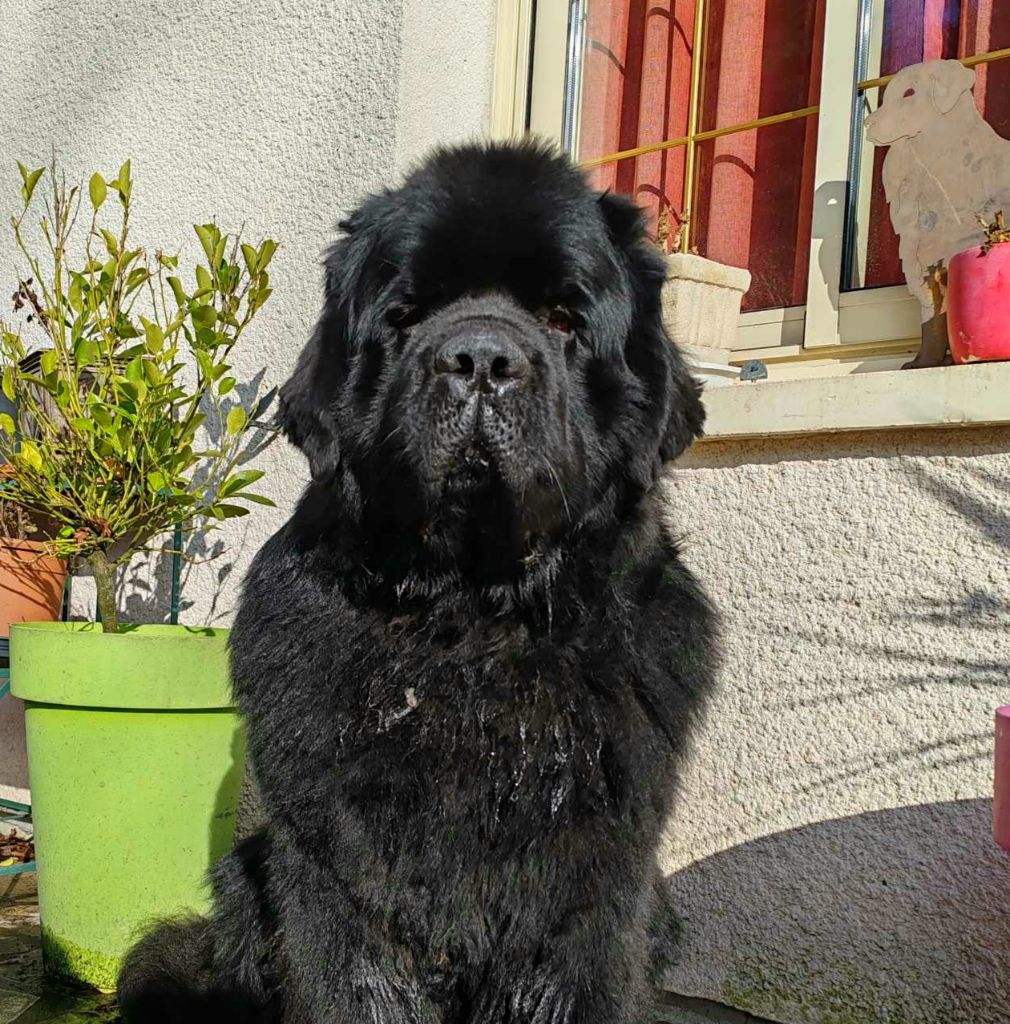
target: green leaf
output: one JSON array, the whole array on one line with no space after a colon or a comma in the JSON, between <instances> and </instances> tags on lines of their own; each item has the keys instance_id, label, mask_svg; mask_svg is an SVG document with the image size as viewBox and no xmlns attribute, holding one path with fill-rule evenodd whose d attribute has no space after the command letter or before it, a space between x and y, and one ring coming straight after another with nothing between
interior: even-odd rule
<instances>
[{"instance_id":1,"label":"green leaf","mask_svg":"<svg viewBox=\"0 0 1010 1024\"><path fill-rule=\"evenodd\" d=\"M74 345L74 357L75 361L79 367L85 367L96 364L97 356L97 345L89 339L82 338Z\"/></svg>"},{"instance_id":2,"label":"green leaf","mask_svg":"<svg viewBox=\"0 0 1010 1024\"><path fill-rule=\"evenodd\" d=\"M236 379L233 377L225 377L220 382L218 389L218 394L221 396L227 395L236 385Z\"/></svg>"},{"instance_id":3,"label":"green leaf","mask_svg":"<svg viewBox=\"0 0 1010 1024\"><path fill-rule=\"evenodd\" d=\"M129 200L132 191L131 164L129 158L121 166L119 172L117 181L115 184L119 193L122 204L125 206Z\"/></svg>"},{"instance_id":4,"label":"green leaf","mask_svg":"<svg viewBox=\"0 0 1010 1024\"><path fill-rule=\"evenodd\" d=\"M84 286L82 276L75 273L72 277L68 298L71 308L76 312L81 312L83 308L82 290Z\"/></svg>"},{"instance_id":5,"label":"green leaf","mask_svg":"<svg viewBox=\"0 0 1010 1024\"><path fill-rule=\"evenodd\" d=\"M119 255L119 249L118 242L114 234L106 229L100 228L100 232L105 242L107 250L112 257L117 258Z\"/></svg>"},{"instance_id":6,"label":"green leaf","mask_svg":"<svg viewBox=\"0 0 1010 1024\"><path fill-rule=\"evenodd\" d=\"M146 283L150 276L149 271L143 267L136 267L128 275L125 281L127 292L131 292Z\"/></svg>"},{"instance_id":7,"label":"green leaf","mask_svg":"<svg viewBox=\"0 0 1010 1024\"><path fill-rule=\"evenodd\" d=\"M121 338L129 339L141 337L141 333L126 316L121 316L117 321L116 326L116 330Z\"/></svg>"},{"instance_id":8,"label":"green leaf","mask_svg":"<svg viewBox=\"0 0 1010 1024\"><path fill-rule=\"evenodd\" d=\"M195 354L198 366L204 378L208 381L213 380L213 364L207 353L201 350L197 350Z\"/></svg>"},{"instance_id":9,"label":"green leaf","mask_svg":"<svg viewBox=\"0 0 1010 1024\"><path fill-rule=\"evenodd\" d=\"M194 229L199 239L208 260L213 266L216 239L213 233L214 225L194 225Z\"/></svg>"},{"instance_id":10,"label":"green leaf","mask_svg":"<svg viewBox=\"0 0 1010 1024\"><path fill-rule=\"evenodd\" d=\"M175 298L178 305L182 306L186 304L187 300L186 294L178 277L170 276L166 278L172 290Z\"/></svg>"},{"instance_id":11,"label":"green leaf","mask_svg":"<svg viewBox=\"0 0 1010 1024\"><path fill-rule=\"evenodd\" d=\"M222 520L246 515L249 513L249 509L242 506L220 503L213 506L211 511L215 518Z\"/></svg>"},{"instance_id":12,"label":"green leaf","mask_svg":"<svg viewBox=\"0 0 1010 1024\"><path fill-rule=\"evenodd\" d=\"M260 470L245 470L237 473L227 479L223 484L220 491L221 497L227 497L236 493L260 479L264 476L264 471Z\"/></svg>"},{"instance_id":13,"label":"green leaf","mask_svg":"<svg viewBox=\"0 0 1010 1024\"><path fill-rule=\"evenodd\" d=\"M13 366L8 366L4 368L2 382L2 391L9 401L15 402L15 370Z\"/></svg>"},{"instance_id":14,"label":"green leaf","mask_svg":"<svg viewBox=\"0 0 1010 1024\"><path fill-rule=\"evenodd\" d=\"M30 468L38 472L41 472L43 465L42 457L34 442L28 439L24 439L21 443L20 449L17 456L19 460Z\"/></svg>"},{"instance_id":15,"label":"green leaf","mask_svg":"<svg viewBox=\"0 0 1010 1024\"><path fill-rule=\"evenodd\" d=\"M1 430L10 437L14 437L16 432L16 426L12 417L6 413L0 413L0 430Z\"/></svg>"},{"instance_id":16,"label":"green leaf","mask_svg":"<svg viewBox=\"0 0 1010 1024\"><path fill-rule=\"evenodd\" d=\"M243 500L255 502L255 503L271 507L276 507L275 503L268 497L248 492L242 492L239 494L235 495Z\"/></svg>"},{"instance_id":17,"label":"green leaf","mask_svg":"<svg viewBox=\"0 0 1010 1024\"><path fill-rule=\"evenodd\" d=\"M213 281L211 276L207 269L202 265L198 265L196 269L196 280L199 291L209 291L213 289Z\"/></svg>"},{"instance_id":18,"label":"green leaf","mask_svg":"<svg viewBox=\"0 0 1010 1024\"><path fill-rule=\"evenodd\" d=\"M196 326L201 327L212 328L216 322L217 316L215 308L211 305L203 305L195 307L191 314L191 319Z\"/></svg>"},{"instance_id":19,"label":"green leaf","mask_svg":"<svg viewBox=\"0 0 1010 1024\"><path fill-rule=\"evenodd\" d=\"M263 288L254 293L254 300L252 304L254 309L257 310L263 306L272 294L273 290L269 288Z\"/></svg>"},{"instance_id":20,"label":"green leaf","mask_svg":"<svg viewBox=\"0 0 1010 1024\"><path fill-rule=\"evenodd\" d=\"M272 240L268 239L261 244L257 270L260 271L264 270L270 262L278 247L278 243Z\"/></svg>"},{"instance_id":21,"label":"green leaf","mask_svg":"<svg viewBox=\"0 0 1010 1024\"><path fill-rule=\"evenodd\" d=\"M235 406L229 412L226 419L226 426L229 434L237 434L245 427L247 420L247 416L245 410L240 406Z\"/></svg>"},{"instance_id":22,"label":"green leaf","mask_svg":"<svg viewBox=\"0 0 1010 1024\"><path fill-rule=\"evenodd\" d=\"M257 271L257 266L259 258L259 254L254 247L242 242L241 249L246 267L250 275L254 275Z\"/></svg>"},{"instance_id":23,"label":"green leaf","mask_svg":"<svg viewBox=\"0 0 1010 1024\"><path fill-rule=\"evenodd\" d=\"M163 347L165 338L163 329L157 324L141 316L141 321L144 327L147 343L147 349L153 353L159 352Z\"/></svg>"},{"instance_id":24,"label":"green leaf","mask_svg":"<svg viewBox=\"0 0 1010 1024\"><path fill-rule=\"evenodd\" d=\"M105 201L107 194L107 185L104 179L100 173L96 172L91 177L89 183L89 195L93 208L97 211Z\"/></svg>"},{"instance_id":25,"label":"green leaf","mask_svg":"<svg viewBox=\"0 0 1010 1024\"><path fill-rule=\"evenodd\" d=\"M89 406L89 412L93 420L104 430L113 429L117 429L115 421L112 415L106 407L98 403L94 403Z\"/></svg>"},{"instance_id":26,"label":"green leaf","mask_svg":"<svg viewBox=\"0 0 1010 1024\"><path fill-rule=\"evenodd\" d=\"M138 355L130 361L125 372L126 379L135 383L143 379L143 367L141 357Z\"/></svg>"},{"instance_id":27,"label":"green leaf","mask_svg":"<svg viewBox=\"0 0 1010 1024\"><path fill-rule=\"evenodd\" d=\"M56 368L58 357L57 352L53 349L49 349L42 352L40 356L40 367L42 375L45 377L49 376Z\"/></svg>"},{"instance_id":28,"label":"green leaf","mask_svg":"<svg viewBox=\"0 0 1010 1024\"><path fill-rule=\"evenodd\" d=\"M22 163L16 162L22 178L23 184L21 191L21 195L25 205L30 203L33 193L40 178L44 172L45 168L39 168L33 171L29 171Z\"/></svg>"}]
</instances>

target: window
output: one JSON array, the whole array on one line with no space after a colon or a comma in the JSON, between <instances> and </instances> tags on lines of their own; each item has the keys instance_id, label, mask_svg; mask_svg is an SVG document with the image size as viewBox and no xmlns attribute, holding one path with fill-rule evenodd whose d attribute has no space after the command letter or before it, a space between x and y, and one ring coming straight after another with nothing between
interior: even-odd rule
<instances>
[{"instance_id":1,"label":"window","mask_svg":"<svg viewBox=\"0 0 1010 1024\"><path fill-rule=\"evenodd\" d=\"M1010 19L1007 0L539 0L514 0L503 5L529 25L532 50L516 63L513 100L531 130L554 137L586 167L596 185L631 194L648 210L654 225L664 210L682 248L752 271L738 334L738 355L786 361L833 360L854 370L897 366L919 343L918 307L903 283L881 181L883 152L863 140L863 120L880 102L890 76L907 64L939 57L956 57L977 68L976 104L998 133L1010 136Z\"/></svg>"}]
</instances>

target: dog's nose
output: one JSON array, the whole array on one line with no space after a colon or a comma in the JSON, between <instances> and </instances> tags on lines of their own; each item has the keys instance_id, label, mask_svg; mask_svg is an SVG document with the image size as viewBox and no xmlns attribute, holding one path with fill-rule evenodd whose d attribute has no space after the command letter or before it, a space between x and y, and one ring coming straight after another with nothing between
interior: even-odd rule
<instances>
[{"instance_id":1,"label":"dog's nose","mask_svg":"<svg viewBox=\"0 0 1010 1024\"><path fill-rule=\"evenodd\" d=\"M473 391L496 392L510 385L519 384L530 373L530 362L523 350L500 329L488 324L469 329L452 337L441 346L436 354L435 367L437 373L448 375L453 387Z\"/></svg>"}]
</instances>

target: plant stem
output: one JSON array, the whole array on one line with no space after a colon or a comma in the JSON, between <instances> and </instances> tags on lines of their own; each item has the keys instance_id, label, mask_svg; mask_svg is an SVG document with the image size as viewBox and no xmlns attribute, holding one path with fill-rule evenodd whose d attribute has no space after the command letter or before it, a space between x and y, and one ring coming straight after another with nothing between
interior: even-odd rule
<instances>
[{"instance_id":1,"label":"plant stem","mask_svg":"<svg viewBox=\"0 0 1010 1024\"><path fill-rule=\"evenodd\" d=\"M87 562L92 571L96 585L98 607L102 620L103 632L110 633L118 632L118 625L116 594L116 564L109 561L103 549L95 549L87 558Z\"/></svg>"}]
</instances>

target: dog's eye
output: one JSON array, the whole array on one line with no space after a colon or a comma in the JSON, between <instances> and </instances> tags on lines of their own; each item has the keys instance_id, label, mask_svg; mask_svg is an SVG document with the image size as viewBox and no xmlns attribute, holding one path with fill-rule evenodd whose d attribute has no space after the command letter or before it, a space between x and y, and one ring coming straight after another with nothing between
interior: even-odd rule
<instances>
[{"instance_id":1,"label":"dog's eye","mask_svg":"<svg viewBox=\"0 0 1010 1024\"><path fill-rule=\"evenodd\" d=\"M915 88L907 88L903 94L903 98L908 98L915 95Z\"/></svg>"},{"instance_id":2,"label":"dog's eye","mask_svg":"<svg viewBox=\"0 0 1010 1024\"><path fill-rule=\"evenodd\" d=\"M539 313L541 318L545 321L548 328L559 333L570 334L573 328L573 317L566 307L559 305L554 305L549 307L542 307Z\"/></svg>"},{"instance_id":3,"label":"dog's eye","mask_svg":"<svg viewBox=\"0 0 1010 1024\"><path fill-rule=\"evenodd\" d=\"M420 311L417 306L407 303L402 303L390 307L386 314L387 323L396 328L402 330L414 325L420 320Z\"/></svg>"}]
</instances>

